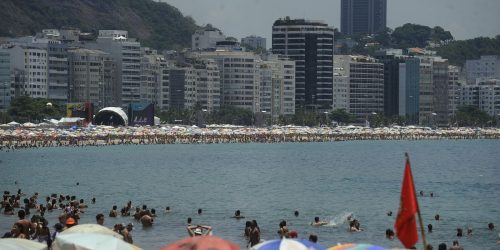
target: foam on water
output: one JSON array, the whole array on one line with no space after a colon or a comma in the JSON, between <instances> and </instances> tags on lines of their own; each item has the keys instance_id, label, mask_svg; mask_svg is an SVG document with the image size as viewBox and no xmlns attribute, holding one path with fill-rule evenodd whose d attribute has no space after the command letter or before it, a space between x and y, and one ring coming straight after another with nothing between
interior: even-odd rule
<instances>
[{"instance_id":1,"label":"foam on water","mask_svg":"<svg viewBox=\"0 0 500 250\"><path fill-rule=\"evenodd\" d=\"M348 218L353 218L353 212L352 212L345 211L332 217L326 217L326 221L328 221L328 224L324 225L326 227L336 227L345 223L350 219Z\"/></svg>"}]
</instances>

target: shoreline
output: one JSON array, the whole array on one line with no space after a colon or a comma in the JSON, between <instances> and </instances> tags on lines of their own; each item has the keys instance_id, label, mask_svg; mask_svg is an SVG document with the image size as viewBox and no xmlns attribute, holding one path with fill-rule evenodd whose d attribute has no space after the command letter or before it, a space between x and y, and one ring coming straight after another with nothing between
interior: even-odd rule
<instances>
[{"instance_id":1,"label":"shoreline","mask_svg":"<svg viewBox=\"0 0 500 250\"><path fill-rule=\"evenodd\" d=\"M355 127L319 128L297 127L252 128L246 127L221 127L213 128L183 127L135 127L117 128L99 127L76 129L61 129L19 128L12 130L0 130L0 150L47 147L91 146L171 144L216 144L239 143L285 143L318 142L353 141L362 140L465 140L488 139L500 139L500 129L494 128L481 129L463 128L448 129L410 128L406 127L394 128L375 128Z\"/></svg>"}]
</instances>

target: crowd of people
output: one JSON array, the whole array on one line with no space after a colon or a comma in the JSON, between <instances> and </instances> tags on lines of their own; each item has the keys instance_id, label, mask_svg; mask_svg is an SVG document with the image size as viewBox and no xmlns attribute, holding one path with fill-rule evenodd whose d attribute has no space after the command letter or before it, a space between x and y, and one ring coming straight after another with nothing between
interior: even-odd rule
<instances>
[{"instance_id":1,"label":"crowd of people","mask_svg":"<svg viewBox=\"0 0 500 250\"><path fill-rule=\"evenodd\" d=\"M262 128L245 127L219 128L177 127L125 127L115 128L94 126L80 129L64 129L20 128L5 130L0 129L0 150L11 150L25 148L70 146L93 146L131 144L194 144L198 143L207 144L230 143L274 143L297 142L324 142L358 140L423 140L446 139L500 139L500 129L491 128L487 129L458 128L452 129L436 129L407 127L389 128L343 127L334 128L284 127Z\"/></svg>"},{"instance_id":2,"label":"crowd of people","mask_svg":"<svg viewBox=\"0 0 500 250\"><path fill-rule=\"evenodd\" d=\"M44 243L50 247L53 241L57 238L58 234L79 224L80 219L85 213L85 209L89 207L84 200L72 195L55 194L45 197L45 202L40 202L39 192L27 197L19 188L16 193L12 194L8 191L4 191L3 198L0 204L0 210L4 215L13 216L17 215L18 219L13 224L10 231L5 233L2 238L20 238L33 240ZM117 205L112 206L107 217L132 217L145 228L152 227L157 214L154 208L150 209L145 205L133 207L132 201L128 201L120 210ZM245 225L243 234L247 241L249 248L262 242L261 237L261 230L256 220L247 220ZM126 242L133 244L132 231L134 227L133 223L118 223L113 226L112 230ZM208 225L193 225L190 216L186 224L187 234L192 237L212 234L212 227ZM282 220L279 224L276 237L281 238L298 238L298 232L288 228L286 220ZM360 221L351 214L346 219L349 231L353 233L364 231L360 225ZM54 225L52 233L45 215L49 212L59 213L58 220ZM328 221L315 217L309 226L318 227L329 225ZM95 223L104 227L105 216L102 212L95 216ZM238 209L231 218L238 220L247 218ZM386 239L393 240L395 236L393 229L386 229ZM463 249L455 239L449 250L459 250ZM314 243L318 242L318 235L310 234L307 239ZM457 228L457 238L462 237L464 233L462 228ZM433 233L433 224L427 224L427 233ZM491 231L495 231L494 223L489 223L486 228ZM443 242L438 245L439 250L447 249L447 245ZM167 214L172 211L168 205L163 212ZM467 235L472 235L472 228L467 228ZM435 214L435 221L440 220L440 214ZM197 212L200 216L204 211L200 208ZM294 211L295 218L299 216L299 211ZM91 203L96 204L96 199L92 197ZM388 211L386 216L392 216L392 211ZM433 249L432 245L428 245L428 250ZM31 220L27 218L31 215Z\"/></svg>"}]
</instances>

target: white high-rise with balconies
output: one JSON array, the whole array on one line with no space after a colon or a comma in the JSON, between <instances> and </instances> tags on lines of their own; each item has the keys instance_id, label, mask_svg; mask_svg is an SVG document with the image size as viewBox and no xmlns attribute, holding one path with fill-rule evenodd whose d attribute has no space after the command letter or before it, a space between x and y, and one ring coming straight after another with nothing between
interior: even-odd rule
<instances>
[{"instance_id":1,"label":"white high-rise with balconies","mask_svg":"<svg viewBox=\"0 0 500 250\"><path fill-rule=\"evenodd\" d=\"M125 107L131 103L144 101L155 102L154 98L148 99L142 98L142 93L146 92L141 87L141 63L142 57L140 43L134 39L128 37L128 32L121 30L100 30L96 43L89 43L85 45L87 47L101 50L110 54L116 64L117 91L117 95L115 99L120 101L119 105Z\"/></svg>"},{"instance_id":2,"label":"white high-rise with balconies","mask_svg":"<svg viewBox=\"0 0 500 250\"><path fill-rule=\"evenodd\" d=\"M334 64L337 69L337 73L338 85L342 99L337 102L341 109L345 104L349 107L347 111L352 114L357 118L358 122L362 122L366 120L373 114L381 114L384 110L384 65L377 62L373 57L346 55L336 55ZM342 93L347 93L349 99L347 105L343 96ZM349 83L347 91L344 82L348 80ZM341 78L343 76L348 78Z\"/></svg>"},{"instance_id":3,"label":"white high-rise with balconies","mask_svg":"<svg viewBox=\"0 0 500 250\"><path fill-rule=\"evenodd\" d=\"M253 112L260 112L260 93L259 95L260 84L259 57L252 53L248 52L224 50L216 51L207 51L193 52L190 56L194 58L199 58L212 59L217 63L220 74L221 88L221 105L233 106L250 110Z\"/></svg>"}]
</instances>

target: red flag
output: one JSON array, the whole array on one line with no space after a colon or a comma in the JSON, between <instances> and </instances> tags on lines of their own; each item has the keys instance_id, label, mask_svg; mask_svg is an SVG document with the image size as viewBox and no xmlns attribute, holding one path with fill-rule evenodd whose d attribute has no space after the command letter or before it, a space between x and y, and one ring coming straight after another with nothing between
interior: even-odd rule
<instances>
[{"instance_id":1,"label":"red flag","mask_svg":"<svg viewBox=\"0 0 500 250\"><path fill-rule=\"evenodd\" d=\"M394 225L397 236L405 247L408 248L413 247L417 243L418 239L418 235L416 221L417 206L417 201L415 191L413 179L410 166L409 158L407 157L404 177L402 185L400 205L399 211Z\"/></svg>"}]
</instances>

